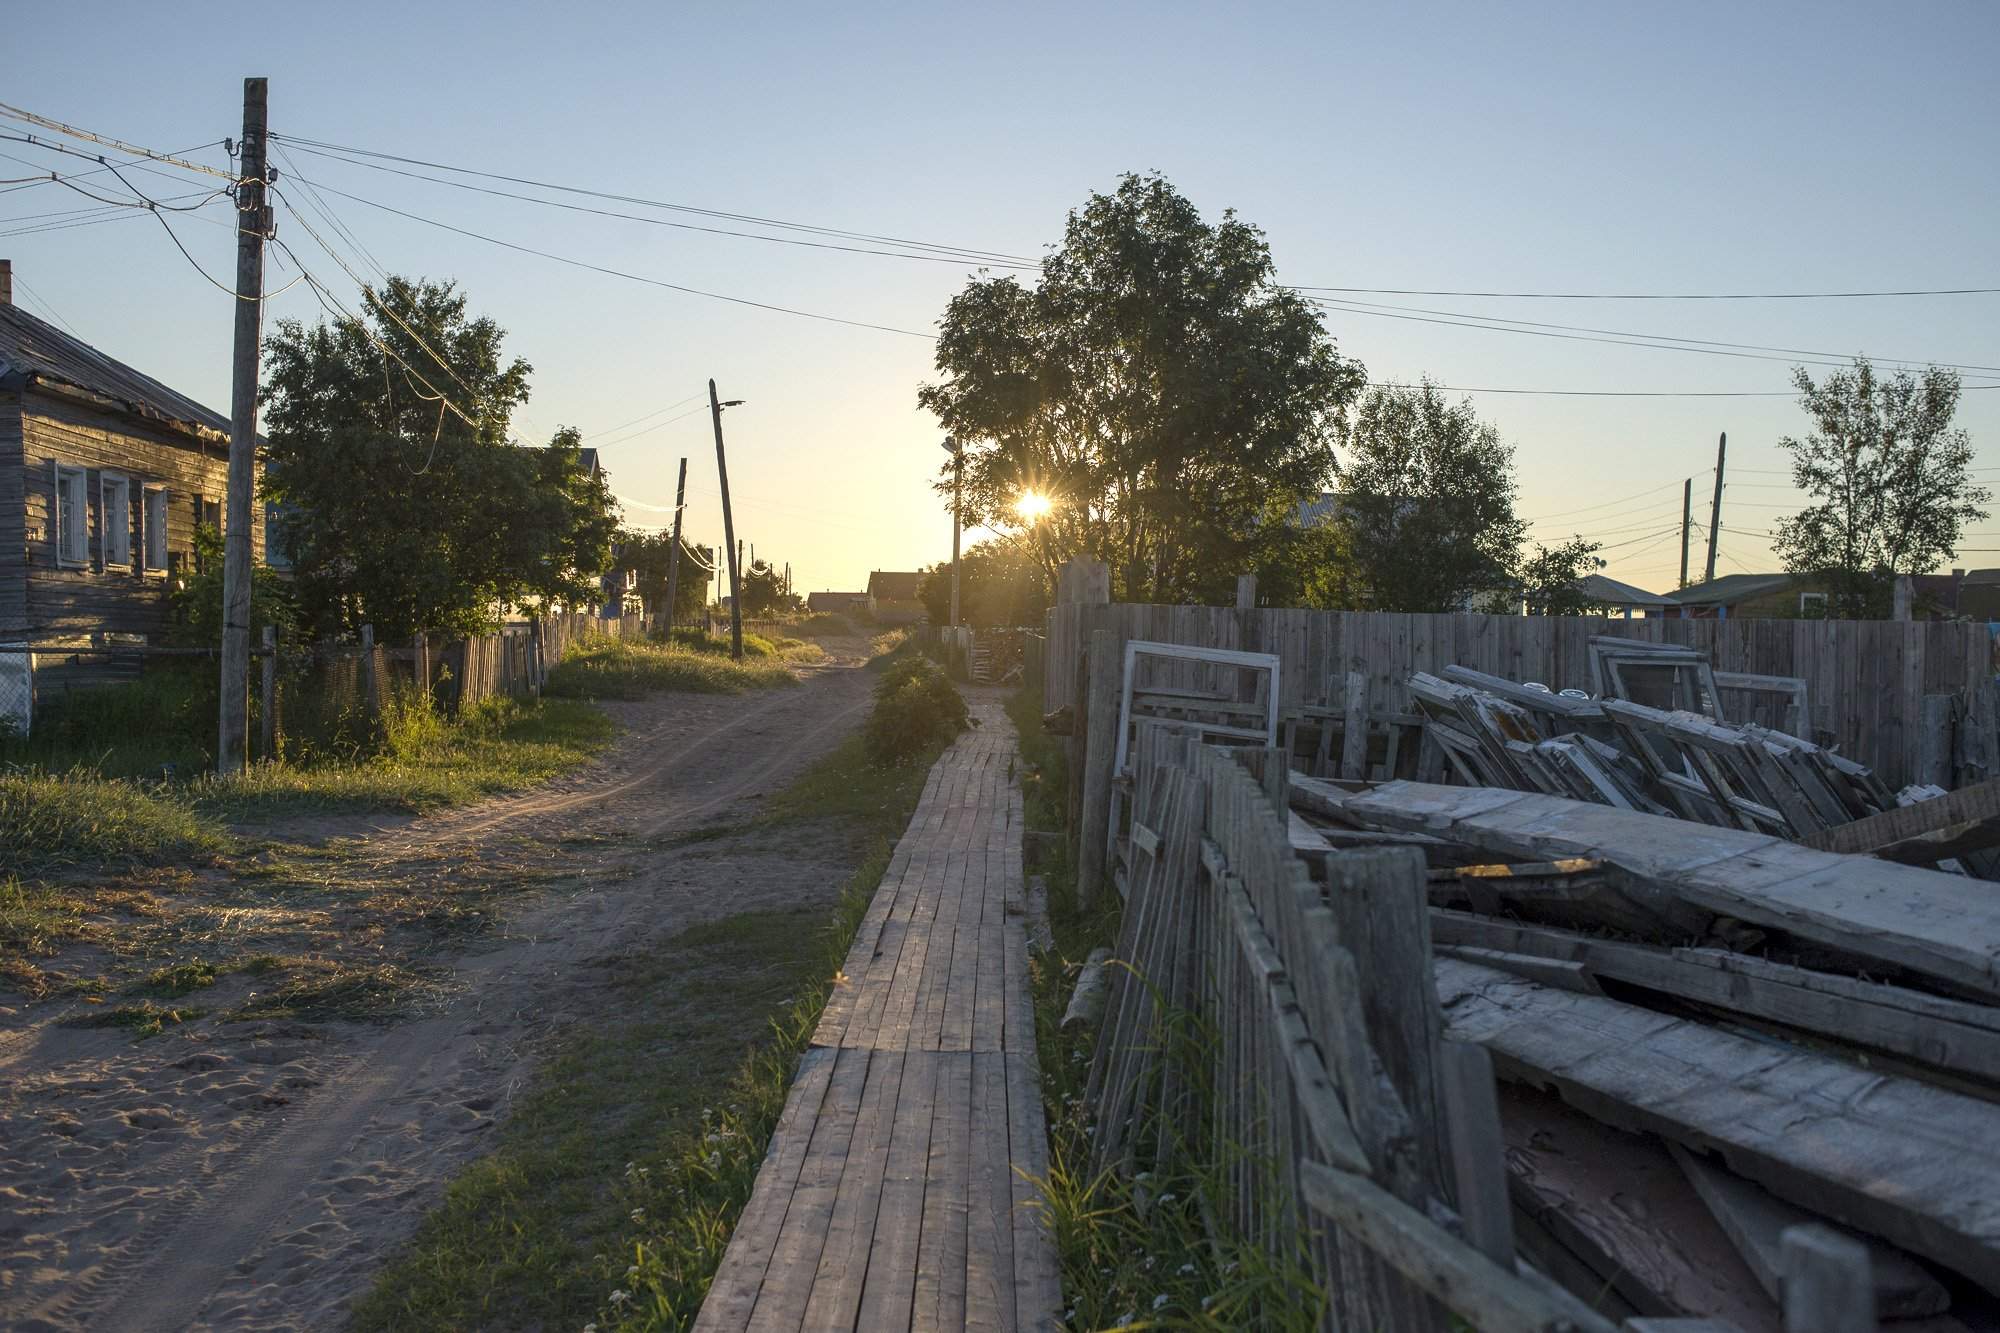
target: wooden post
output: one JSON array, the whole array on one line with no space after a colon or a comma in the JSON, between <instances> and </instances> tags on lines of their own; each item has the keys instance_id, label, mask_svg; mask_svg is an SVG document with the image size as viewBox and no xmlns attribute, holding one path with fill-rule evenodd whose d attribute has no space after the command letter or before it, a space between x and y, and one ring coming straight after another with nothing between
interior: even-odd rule
<instances>
[{"instance_id":1,"label":"wooden post","mask_svg":"<svg viewBox=\"0 0 2000 1333\"><path fill-rule=\"evenodd\" d=\"M1235 608L1239 610L1251 610L1255 608L1257 580L1255 574L1239 574L1236 579Z\"/></svg>"},{"instance_id":2,"label":"wooden post","mask_svg":"<svg viewBox=\"0 0 2000 1333\"><path fill-rule=\"evenodd\" d=\"M429 656L426 633L419 631L414 635L412 644L414 677L418 695L428 704L430 696L430 677Z\"/></svg>"},{"instance_id":3,"label":"wooden post","mask_svg":"<svg viewBox=\"0 0 2000 1333\"><path fill-rule=\"evenodd\" d=\"M1926 694L1921 698L1916 771L1913 778L1916 783L1948 788L1952 785L1953 726L1957 700L1950 694Z\"/></svg>"},{"instance_id":4,"label":"wooden post","mask_svg":"<svg viewBox=\"0 0 2000 1333\"><path fill-rule=\"evenodd\" d=\"M1341 776L1345 779L1364 779L1366 775L1367 740L1368 736L1367 675L1350 671L1346 676L1345 712L1341 766Z\"/></svg>"},{"instance_id":5,"label":"wooden post","mask_svg":"<svg viewBox=\"0 0 2000 1333\"><path fill-rule=\"evenodd\" d=\"M1684 481L1683 516L1681 528L1681 545L1679 581L1676 587L1686 587L1688 583L1688 566L1691 531L1692 477Z\"/></svg>"},{"instance_id":6,"label":"wooden post","mask_svg":"<svg viewBox=\"0 0 2000 1333\"><path fill-rule=\"evenodd\" d=\"M1117 634L1106 628L1092 632L1089 658L1087 734L1083 751L1083 799L1079 833L1077 894L1082 905L1092 904L1106 869L1110 809L1123 661Z\"/></svg>"},{"instance_id":7,"label":"wooden post","mask_svg":"<svg viewBox=\"0 0 2000 1333\"><path fill-rule=\"evenodd\" d=\"M223 575L223 615L217 769L223 776L239 772L245 764L247 744L247 688L250 645L253 503L265 239L272 223L265 199L267 80L255 77L244 80L241 173L236 197L238 246Z\"/></svg>"},{"instance_id":8,"label":"wooden post","mask_svg":"<svg viewBox=\"0 0 2000 1333\"><path fill-rule=\"evenodd\" d=\"M669 561L664 639L670 642L672 638L678 586L678 570L681 545L687 469L687 460L684 456L680 459Z\"/></svg>"},{"instance_id":9,"label":"wooden post","mask_svg":"<svg viewBox=\"0 0 2000 1333\"><path fill-rule=\"evenodd\" d=\"M1901 622L1910 621L1913 617L1913 578L1906 574L1898 574L1893 578L1892 597L1892 619Z\"/></svg>"},{"instance_id":10,"label":"wooden post","mask_svg":"<svg viewBox=\"0 0 2000 1333\"><path fill-rule=\"evenodd\" d=\"M1875 1295L1868 1252L1860 1242L1820 1224L1804 1224L1787 1228L1782 1235L1783 1305L1786 1333L1876 1333Z\"/></svg>"},{"instance_id":11,"label":"wooden post","mask_svg":"<svg viewBox=\"0 0 2000 1333\"><path fill-rule=\"evenodd\" d=\"M276 759L277 711L276 679L278 654L276 629L268 624L262 630L263 659L261 664L260 697L260 757L267 763Z\"/></svg>"},{"instance_id":12,"label":"wooden post","mask_svg":"<svg viewBox=\"0 0 2000 1333\"><path fill-rule=\"evenodd\" d=\"M1726 432L1720 435L1718 447L1705 575L1705 582L1714 582L1720 529L1720 513L1724 483L1724 471L1726 448Z\"/></svg>"},{"instance_id":13,"label":"wooden post","mask_svg":"<svg viewBox=\"0 0 2000 1333\"><path fill-rule=\"evenodd\" d=\"M732 658L740 660L742 656L742 640L739 568L739 548L734 535L721 418L722 404L719 400L714 379L709 379L708 387L717 457L719 481L725 528L724 543L728 558L731 608L731 642Z\"/></svg>"},{"instance_id":14,"label":"wooden post","mask_svg":"<svg viewBox=\"0 0 2000 1333\"><path fill-rule=\"evenodd\" d=\"M373 624L363 624L359 630L363 688L365 708L371 723L380 724L382 710L375 661Z\"/></svg>"},{"instance_id":15,"label":"wooden post","mask_svg":"<svg viewBox=\"0 0 2000 1333\"><path fill-rule=\"evenodd\" d=\"M1440 1048L1439 1080L1458 1209L1471 1244L1509 1272L1515 1268L1515 1249L1505 1156L1490 1056L1483 1046L1448 1040Z\"/></svg>"}]
</instances>

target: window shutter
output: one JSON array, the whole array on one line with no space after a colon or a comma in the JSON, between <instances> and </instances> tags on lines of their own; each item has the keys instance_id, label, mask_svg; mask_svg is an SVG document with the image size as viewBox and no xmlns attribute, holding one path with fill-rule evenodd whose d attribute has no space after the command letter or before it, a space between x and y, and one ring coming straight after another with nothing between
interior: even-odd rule
<instances>
[{"instance_id":1,"label":"window shutter","mask_svg":"<svg viewBox=\"0 0 2000 1333\"><path fill-rule=\"evenodd\" d=\"M49 528L50 562L53 567L61 564L61 545L63 525L60 464L52 457L49 461L49 474L51 499L50 504L51 523Z\"/></svg>"}]
</instances>

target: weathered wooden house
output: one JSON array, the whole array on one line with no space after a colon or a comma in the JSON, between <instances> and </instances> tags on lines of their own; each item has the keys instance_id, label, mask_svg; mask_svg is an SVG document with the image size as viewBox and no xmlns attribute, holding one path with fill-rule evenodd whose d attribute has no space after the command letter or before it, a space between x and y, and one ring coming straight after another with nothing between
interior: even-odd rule
<instances>
[{"instance_id":1,"label":"weathered wooden house","mask_svg":"<svg viewBox=\"0 0 2000 1333\"><path fill-rule=\"evenodd\" d=\"M227 483L228 419L15 306L9 266L0 260L0 641L80 645L156 637L167 627L169 583L194 568L196 525L222 526ZM264 536L261 512L252 531L253 559L263 559Z\"/></svg>"}]
</instances>

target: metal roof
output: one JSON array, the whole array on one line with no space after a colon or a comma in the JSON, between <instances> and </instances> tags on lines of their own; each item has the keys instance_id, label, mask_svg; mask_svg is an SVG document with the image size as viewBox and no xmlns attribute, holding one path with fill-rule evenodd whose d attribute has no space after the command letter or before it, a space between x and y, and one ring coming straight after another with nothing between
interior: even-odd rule
<instances>
[{"instance_id":1,"label":"metal roof","mask_svg":"<svg viewBox=\"0 0 2000 1333\"><path fill-rule=\"evenodd\" d=\"M13 304L0 304L0 380L31 379L71 386L109 399L134 416L171 425L198 434L229 435L229 419L45 322Z\"/></svg>"},{"instance_id":2,"label":"metal roof","mask_svg":"<svg viewBox=\"0 0 2000 1333\"><path fill-rule=\"evenodd\" d=\"M1675 604L1671 597L1655 594L1600 574L1593 573L1578 580L1577 585L1582 592L1597 601L1613 605L1671 606Z\"/></svg>"},{"instance_id":3,"label":"metal roof","mask_svg":"<svg viewBox=\"0 0 2000 1333\"><path fill-rule=\"evenodd\" d=\"M1667 594L1673 604L1687 606L1730 605L1772 592L1784 590L1794 582L1794 576L1785 573L1767 574L1742 573L1728 575Z\"/></svg>"}]
</instances>

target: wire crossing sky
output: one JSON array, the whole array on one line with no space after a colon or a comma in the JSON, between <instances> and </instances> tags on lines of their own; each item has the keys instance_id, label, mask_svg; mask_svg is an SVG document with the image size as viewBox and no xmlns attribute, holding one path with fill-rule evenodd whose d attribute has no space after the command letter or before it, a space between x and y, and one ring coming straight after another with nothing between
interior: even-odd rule
<instances>
[{"instance_id":1,"label":"wire crossing sky","mask_svg":"<svg viewBox=\"0 0 2000 1333\"><path fill-rule=\"evenodd\" d=\"M692 539L720 540L704 380L747 402L728 421L737 531L809 589L861 587L871 569L907 569L949 557L949 516L935 492L938 427L914 406L943 304L978 270L1029 281L1068 210L1127 171L1161 170L1212 220L1228 207L1267 231L1282 282L1300 287L1376 383L1436 382L1468 394L1517 450L1522 512L1544 542L1580 533L1604 542L1611 576L1663 590L1678 573L1681 480L1694 478L1699 569L1717 434L1730 434L1718 569L1767 571L1773 526L1798 506L1777 441L1806 427L1786 376L1867 352L1883 364L1960 366L1967 390L1959 413L1987 465L2000 442L2000 184L1989 164L2000 103L1986 66L2000 36L2000 9L1944 2L1895 16L1859 3L1640 7L1024 5L994 17L937 5L573 6L558 25L530 6L353 4L322 12L223 3L196 13L120 2L87 6L89 21L14 30L0 120L0 244L24 306L210 404L226 404L232 298L204 277L232 272L234 217L222 185L246 74L268 75L279 212L266 321L366 309L363 287L393 274L456 279L536 370L520 437L584 427L635 524L665 526L678 457L689 456ZM419 355L401 368L414 389L453 408L451 377ZM1966 538L1961 565L2000 555L1999 516Z\"/></svg>"}]
</instances>

